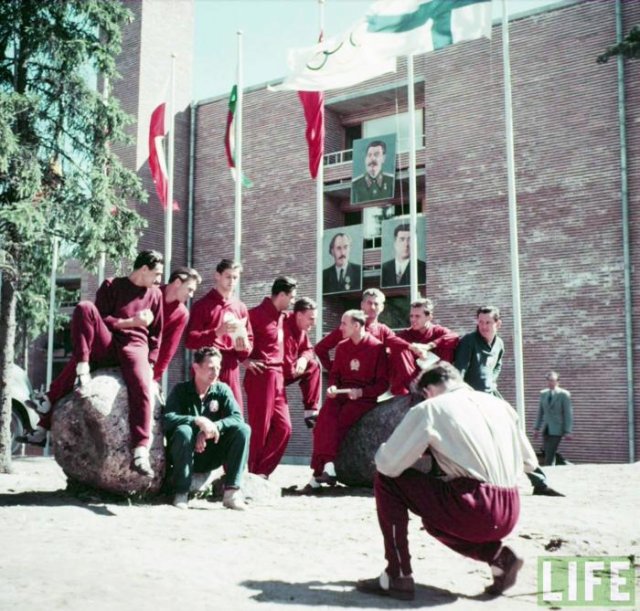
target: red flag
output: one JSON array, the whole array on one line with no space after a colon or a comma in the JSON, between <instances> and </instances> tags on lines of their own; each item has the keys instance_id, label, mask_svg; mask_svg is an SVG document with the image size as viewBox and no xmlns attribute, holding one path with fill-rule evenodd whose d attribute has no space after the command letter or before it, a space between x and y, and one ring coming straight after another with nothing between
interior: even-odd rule
<instances>
[{"instance_id":1,"label":"red flag","mask_svg":"<svg viewBox=\"0 0 640 611\"><path fill-rule=\"evenodd\" d=\"M149 132L149 165L153 181L155 185L157 193L163 208L166 209L168 198L168 174L165 159L163 140L167 133L165 125L165 114L166 104L163 102L155 108L151 116ZM176 201L173 202L173 210L180 210L178 205Z\"/></svg>"},{"instance_id":2,"label":"red flag","mask_svg":"<svg viewBox=\"0 0 640 611\"><path fill-rule=\"evenodd\" d=\"M316 179L324 151L324 138L325 134L324 125L324 94L320 91L298 91L298 95L302 104L307 126L305 134L308 146L309 162L309 171L312 179Z\"/></svg>"}]
</instances>

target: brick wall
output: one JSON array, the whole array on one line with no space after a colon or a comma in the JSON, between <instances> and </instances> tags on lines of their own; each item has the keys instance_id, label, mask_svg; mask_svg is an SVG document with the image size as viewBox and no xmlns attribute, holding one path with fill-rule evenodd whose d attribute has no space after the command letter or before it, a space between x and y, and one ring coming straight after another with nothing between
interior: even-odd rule
<instances>
[{"instance_id":1,"label":"brick wall","mask_svg":"<svg viewBox=\"0 0 640 611\"><path fill-rule=\"evenodd\" d=\"M628 459L623 304L623 259L616 77L615 62L599 67L594 58L615 39L614 5L593 0L513 21L510 25L526 410L527 430L531 430L546 369L559 369L563 385L573 392L576 438L563 444L562 453L576 461L624 461ZM426 178L419 182L427 223L427 293L436 301L438 321L462 333L473 330L476 305L490 301L502 308L506 358L499 386L508 400L514 402L513 328L500 26L495 26L492 41L473 41L415 58L416 79L424 82L424 94L418 93L417 106L425 105ZM314 183L308 178L303 117L296 93L270 93L263 89L247 91L244 110L244 169L255 185L244 195L242 299L251 307L260 301L277 273L290 273L301 281L300 295L315 295L315 216ZM226 167L222 145L227 100L218 98L198 106L196 178L195 263L205 274L210 287L213 267L221 257L233 254L233 184ZM634 265L639 261L640 233L637 215L640 172L637 151L640 145L637 64L626 63L631 249ZM342 126L395 111L395 100L386 99L341 113L334 111L328 94L328 150L339 150ZM310 437L302 425L297 389L290 392L294 433L288 452L292 456L307 456ZM397 71L352 88L348 93L364 95L407 81L403 62ZM342 221L341 203L326 197L325 227L339 226ZM626 31L640 19L640 4L624 3ZM325 314L330 325L341 303L325 299ZM639 313L640 287L634 280L634 315ZM635 365L636 397L640 391L640 368ZM634 321L634 354L638 352L638 329Z\"/></svg>"}]
</instances>

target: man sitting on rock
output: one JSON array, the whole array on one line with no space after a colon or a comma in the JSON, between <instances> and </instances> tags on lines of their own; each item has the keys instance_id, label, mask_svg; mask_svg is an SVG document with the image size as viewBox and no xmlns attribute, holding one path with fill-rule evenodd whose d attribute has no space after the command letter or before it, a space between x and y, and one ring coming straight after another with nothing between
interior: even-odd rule
<instances>
[{"instance_id":1,"label":"man sitting on rock","mask_svg":"<svg viewBox=\"0 0 640 611\"><path fill-rule=\"evenodd\" d=\"M221 351L213 347L205 347L195 351L193 365L194 377L190 380L176 385L170 393L163 411L163 429L167 438L167 445L172 468L171 482L175 492L173 505L181 509L188 509L188 496L193 473L203 473L225 465L225 481L223 503L226 508L245 511L246 507L240 488L248 459L250 434L250 428L244 421L239 407L229 386L219 381L222 359Z\"/></svg>"},{"instance_id":2,"label":"man sitting on rock","mask_svg":"<svg viewBox=\"0 0 640 611\"><path fill-rule=\"evenodd\" d=\"M328 381L327 398L319 414L313 433L313 450L311 464L313 475L310 482L305 488L305 492L312 492L325 483L333 486L337 482L334 461L341 443L350 428L366 413L375 407L378 397L388 388L387 361L384 344L365 330L366 316L362 310L349 310L342 315L340 327L344 339L338 344Z\"/></svg>"},{"instance_id":3,"label":"man sitting on rock","mask_svg":"<svg viewBox=\"0 0 640 611\"><path fill-rule=\"evenodd\" d=\"M139 252L129 276L105 280L97 291L95 303L81 301L74 310L71 322L73 355L61 373L52 383L47 393L38 399L37 409L42 415L37 429L18 440L43 447L46 442L46 434L51 425L51 407L76 387L79 393L90 383L90 369L119 365L128 391L129 420L133 450L131 469L149 478L154 475L149 459L152 412L152 369L157 359L163 326L162 295L158 287L163 271L163 256L153 249Z\"/></svg>"},{"instance_id":4,"label":"man sitting on rock","mask_svg":"<svg viewBox=\"0 0 640 611\"><path fill-rule=\"evenodd\" d=\"M458 334L440 325L433 323L434 304L429 298L420 298L410 304L410 328L400 330L395 337L406 342L405 347L396 340L390 345L390 361L391 365L390 376L391 392L397 396L409 394L412 381L425 367L422 360L430 354L434 355L434 360L439 359L452 363L455 355L455 349L459 341Z\"/></svg>"},{"instance_id":5,"label":"man sitting on rock","mask_svg":"<svg viewBox=\"0 0 640 611\"><path fill-rule=\"evenodd\" d=\"M513 585L523 562L510 548L502 544L502 539L511 533L519 517L520 503L517 480L521 470L532 471L537 465L536 454L518 425L516 412L503 400L491 395L473 390L464 383L458 371L449 363L442 363L423 373L417 382L417 388L428 399L410 410L387 441L381 445L375 457L377 471L374 486L378 519L383 536L387 566L379 577L358 582L357 590L403 600L413 600L415 591L408 542L409 510L420 517L427 532L458 553L489 564L494 582L485 589L486 594L498 595ZM411 468L428 449L447 477L440 478Z\"/></svg>"}]
</instances>

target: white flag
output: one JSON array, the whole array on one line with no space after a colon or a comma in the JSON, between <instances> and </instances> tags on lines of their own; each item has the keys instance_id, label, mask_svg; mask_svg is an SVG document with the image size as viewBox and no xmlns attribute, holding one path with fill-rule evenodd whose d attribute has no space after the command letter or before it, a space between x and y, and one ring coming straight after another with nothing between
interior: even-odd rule
<instances>
[{"instance_id":1,"label":"white flag","mask_svg":"<svg viewBox=\"0 0 640 611\"><path fill-rule=\"evenodd\" d=\"M274 91L289 90L317 91L347 87L394 70L396 57L427 52L461 41L484 37L491 38L491 0L378 0L371 7L367 14L361 19L340 38L329 40L308 48L289 50L288 62L290 74L283 83L270 88Z\"/></svg>"}]
</instances>

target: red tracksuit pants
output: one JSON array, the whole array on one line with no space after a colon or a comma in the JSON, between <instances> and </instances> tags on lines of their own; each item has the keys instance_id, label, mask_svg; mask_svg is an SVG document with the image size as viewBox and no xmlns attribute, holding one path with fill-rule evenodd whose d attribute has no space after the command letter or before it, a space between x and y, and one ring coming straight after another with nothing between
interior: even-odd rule
<instances>
[{"instance_id":1,"label":"red tracksuit pants","mask_svg":"<svg viewBox=\"0 0 640 611\"><path fill-rule=\"evenodd\" d=\"M244 379L244 386L247 396L247 405L248 421L251 428L251 433L249 455L249 472L267 476L275 470L284 454L292 429L284 386L283 372L280 368L269 367L264 371L256 375L247 369Z\"/></svg>"},{"instance_id":2,"label":"red tracksuit pants","mask_svg":"<svg viewBox=\"0 0 640 611\"><path fill-rule=\"evenodd\" d=\"M414 354L408 349L404 349L396 347L391 347L389 357L389 372L390 390L394 395L399 396L409 394L410 390L410 386L418 370Z\"/></svg>"},{"instance_id":3,"label":"red tracksuit pants","mask_svg":"<svg viewBox=\"0 0 640 611\"><path fill-rule=\"evenodd\" d=\"M78 362L91 362L92 369L119 365L128 391L129 411L129 420L133 447L149 445L151 428L152 402L150 384L152 372L148 359L148 345L136 343L120 344L116 342L93 303L89 302L80 302L74 310L71 323L71 331L74 350L73 355L59 376L52 382L47 395L52 405L73 390L76 374L76 366ZM48 430L51 425L51 412L42 416L39 424Z\"/></svg>"},{"instance_id":4,"label":"red tracksuit pants","mask_svg":"<svg viewBox=\"0 0 640 611\"><path fill-rule=\"evenodd\" d=\"M285 387L299 382L304 408L308 410L318 410L320 395L320 366L318 362L314 360L310 360L305 370L302 375L294 378L285 377Z\"/></svg>"},{"instance_id":5,"label":"red tracksuit pants","mask_svg":"<svg viewBox=\"0 0 640 611\"><path fill-rule=\"evenodd\" d=\"M447 482L429 475L410 469L395 478L376 473L374 488L379 523L383 536L387 565L386 572L392 577L412 574L407 532L410 510L421 518L426 531L441 542L462 555L491 564L501 548L501 540L513 530L519 516L520 502L517 488L503 488L469 478L457 478Z\"/></svg>"},{"instance_id":6,"label":"red tracksuit pants","mask_svg":"<svg viewBox=\"0 0 640 611\"><path fill-rule=\"evenodd\" d=\"M342 441L351 427L366 413L375 407L376 400L367 399L349 400L342 395L332 399L328 397L319 413L317 421L313 431L313 449L311 463L311 467L315 476L321 475L327 462L333 462L337 455Z\"/></svg>"}]
</instances>

